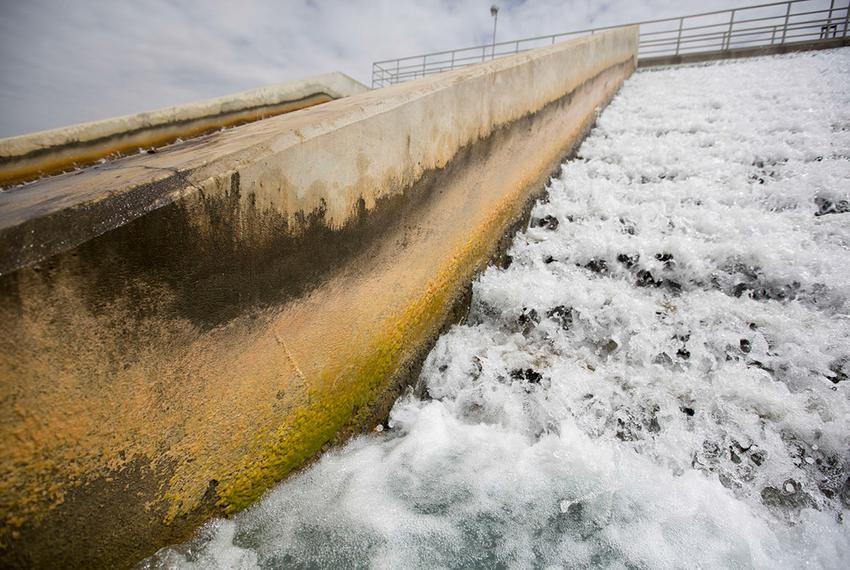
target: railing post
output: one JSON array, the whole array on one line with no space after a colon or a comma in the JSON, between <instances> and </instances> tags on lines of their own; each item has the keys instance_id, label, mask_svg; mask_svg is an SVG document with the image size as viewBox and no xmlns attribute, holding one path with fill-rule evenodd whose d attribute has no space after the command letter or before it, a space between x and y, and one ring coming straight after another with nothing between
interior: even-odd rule
<instances>
[{"instance_id":1,"label":"railing post","mask_svg":"<svg viewBox=\"0 0 850 570\"><path fill-rule=\"evenodd\" d=\"M482 46L482 52L481 61L484 62L486 57L486 46Z\"/></svg>"},{"instance_id":2,"label":"railing post","mask_svg":"<svg viewBox=\"0 0 850 570\"><path fill-rule=\"evenodd\" d=\"M830 32L832 32L834 38L837 36L837 26L834 26L832 22L835 0L831 0L830 3L826 25L822 26L821 31L821 39L829 39Z\"/></svg>"},{"instance_id":3,"label":"railing post","mask_svg":"<svg viewBox=\"0 0 850 570\"><path fill-rule=\"evenodd\" d=\"M787 4L786 12L783 29L781 40L780 44L784 44L785 42L789 22L791 7L791 3L790 0Z\"/></svg>"},{"instance_id":4,"label":"railing post","mask_svg":"<svg viewBox=\"0 0 850 570\"><path fill-rule=\"evenodd\" d=\"M729 24L727 33L726 44L726 50L729 50L730 48L732 33L735 14L736 10L732 10L731 12Z\"/></svg>"},{"instance_id":5,"label":"railing post","mask_svg":"<svg viewBox=\"0 0 850 570\"><path fill-rule=\"evenodd\" d=\"M679 55L681 38L683 26L683 23L684 17L683 17L679 19L679 22L678 31L676 44L675 55L677 56Z\"/></svg>"},{"instance_id":6,"label":"railing post","mask_svg":"<svg viewBox=\"0 0 850 570\"><path fill-rule=\"evenodd\" d=\"M848 24L850 21L850 1L848 1L848 4L845 10L844 28L842 37L846 37L848 33Z\"/></svg>"},{"instance_id":7,"label":"railing post","mask_svg":"<svg viewBox=\"0 0 850 570\"><path fill-rule=\"evenodd\" d=\"M771 45L773 45L775 41L776 29L776 25L774 25L772 29L771 41Z\"/></svg>"},{"instance_id":8,"label":"railing post","mask_svg":"<svg viewBox=\"0 0 850 570\"><path fill-rule=\"evenodd\" d=\"M453 50L451 53L451 65L450 69L453 70L455 66L455 57L456 51Z\"/></svg>"},{"instance_id":9,"label":"railing post","mask_svg":"<svg viewBox=\"0 0 850 570\"><path fill-rule=\"evenodd\" d=\"M422 76L425 77L426 73L426 65L427 55L425 55L424 57L423 55L422 72Z\"/></svg>"},{"instance_id":10,"label":"railing post","mask_svg":"<svg viewBox=\"0 0 850 570\"><path fill-rule=\"evenodd\" d=\"M518 40L515 44L515 54L518 54L519 50L519 42Z\"/></svg>"}]
</instances>

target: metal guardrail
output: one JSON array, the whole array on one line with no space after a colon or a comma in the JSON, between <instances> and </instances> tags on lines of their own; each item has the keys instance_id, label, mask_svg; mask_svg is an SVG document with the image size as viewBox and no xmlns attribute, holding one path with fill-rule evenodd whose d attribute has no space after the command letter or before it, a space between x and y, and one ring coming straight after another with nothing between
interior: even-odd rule
<instances>
[{"instance_id":1,"label":"metal guardrail","mask_svg":"<svg viewBox=\"0 0 850 570\"><path fill-rule=\"evenodd\" d=\"M649 20L627 24L587 29L405 57L375 62L372 68L372 88L380 87L459 68L553 44L560 40L630 25L640 25L639 59L728 51L732 49L780 45L848 37L850 18L850 0L843 6L836 6L837 0L830 0L828 9L826 0L791 0L664 19Z\"/></svg>"}]
</instances>

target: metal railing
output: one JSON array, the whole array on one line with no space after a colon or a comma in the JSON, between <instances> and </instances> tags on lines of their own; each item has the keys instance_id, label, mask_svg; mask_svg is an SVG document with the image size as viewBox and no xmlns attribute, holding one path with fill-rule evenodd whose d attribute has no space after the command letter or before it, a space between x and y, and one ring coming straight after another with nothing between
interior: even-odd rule
<instances>
[{"instance_id":1,"label":"metal railing","mask_svg":"<svg viewBox=\"0 0 850 570\"><path fill-rule=\"evenodd\" d=\"M769 3L679 17L643 21L630 24L600 27L418 55L375 62L372 68L372 88L380 87L459 68L555 43L562 40L629 25L640 25L639 59L728 51L732 49L847 38L850 15L850 0L840 7L837 0L790 0L783 2Z\"/></svg>"}]
</instances>

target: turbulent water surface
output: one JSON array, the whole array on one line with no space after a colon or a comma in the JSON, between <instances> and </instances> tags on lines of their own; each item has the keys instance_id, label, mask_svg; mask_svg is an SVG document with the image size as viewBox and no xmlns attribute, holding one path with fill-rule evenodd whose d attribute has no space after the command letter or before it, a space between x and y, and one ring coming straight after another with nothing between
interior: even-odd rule
<instances>
[{"instance_id":1,"label":"turbulent water surface","mask_svg":"<svg viewBox=\"0 0 850 570\"><path fill-rule=\"evenodd\" d=\"M529 229L515 237L508 269L490 268L476 282L469 321L443 335L428 358L420 379L423 398L410 394L398 400L384 431L361 437L273 491L247 513L208 524L191 543L163 550L144 564L151 568L453 568L604 567L609 568L850 567L850 380L850 49L637 73L626 84L534 211Z\"/></svg>"}]
</instances>

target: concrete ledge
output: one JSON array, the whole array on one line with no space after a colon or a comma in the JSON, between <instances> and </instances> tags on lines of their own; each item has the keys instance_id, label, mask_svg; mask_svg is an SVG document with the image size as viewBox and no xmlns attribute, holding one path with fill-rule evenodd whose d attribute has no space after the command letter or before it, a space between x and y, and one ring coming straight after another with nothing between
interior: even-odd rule
<instances>
[{"instance_id":1,"label":"concrete ledge","mask_svg":"<svg viewBox=\"0 0 850 570\"><path fill-rule=\"evenodd\" d=\"M367 87L339 72L247 91L200 102L29 134L0 140L0 187L90 164L102 158L163 145L181 138L189 138L214 130L265 118L364 92Z\"/></svg>"},{"instance_id":2,"label":"concrete ledge","mask_svg":"<svg viewBox=\"0 0 850 570\"><path fill-rule=\"evenodd\" d=\"M422 360L442 328L456 318L471 279L498 252L501 237L518 223L550 173L580 141L598 113L636 66L637 28L626 28L347 98L177 144L152 155L138 155L0 193L0 319L7 329L0 339L0 440L4 442L0 464L0 565L16 567L121 567L184 537L209 516L244 509L272 485L328 447L377 425L404 386L416 377Z\"/></svg>"},{"instance_id":3,"label":"concrete ledge","mask_svg":"<svg viewBox=\"0 0 850 570\"><path fill-rule=\"evenodd\" d=\"M850 37L813 41L797 42L765 46L733 49L668 56L640 58L637 67L642 68L704 62L762 56L775 55L794 52L836 48L850 45Z\"/></svg>"}]
</instances>

